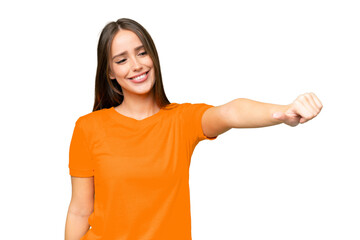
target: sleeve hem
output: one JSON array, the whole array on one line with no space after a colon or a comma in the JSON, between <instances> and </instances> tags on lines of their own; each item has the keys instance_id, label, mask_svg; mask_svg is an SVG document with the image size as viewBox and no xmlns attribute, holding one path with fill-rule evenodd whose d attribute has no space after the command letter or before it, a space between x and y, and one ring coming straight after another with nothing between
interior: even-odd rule
<instances>
[{"instance_id":1,"label":"sleeve hem","mask_svg":"<svg viewBox=\"0 0 360 240\"><path fill-rule=\"evenodd\" d=\"M94 174L92 170L84 169L86 170L75 169L69 168L69 173L71 176L78 177L90 177L94 176Z\"/></svg>"},{"instance_id":2,"label":"sleeve hem","mask_svg":"<svg viewBox=\"0 0 360 240\"><path fill-rule=\"evenodd\" d=\"M214 106L210 105L207 105L207 107L204 107L201 111L199 125L200 123L200 133L201 131L200 135L201 135L200 141L203 140L207 139L208 140L213 140L217 139L218 136L210 137L206 136L203 131L201 123L202 117L205 111L210 108Z\"/></svg>"}]
</instances>

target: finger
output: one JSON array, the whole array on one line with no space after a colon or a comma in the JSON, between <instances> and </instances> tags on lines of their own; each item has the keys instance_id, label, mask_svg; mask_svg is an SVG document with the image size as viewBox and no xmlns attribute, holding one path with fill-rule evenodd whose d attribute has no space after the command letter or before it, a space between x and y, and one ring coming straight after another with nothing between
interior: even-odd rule
<instances>
[{"instance_id":1,"label":"finger","mask_svg":"<svg viewBox=\"0 0 360 240\"><path fill-rule=\"evenodd\" d=\"M297 126L299 124L300 116L298 115L290 115L289 117L288 115L284 122L286 124L292 126Z\"/></svg>"},{"instance_id":2,"label":"finger","mask_svg":"<svg viewBox=\"0 0 360 240\"><path fill-rule=\"evenodd\" d=\"M303 103L306 108L311 114L311 118L313 118L318 114L318 110L317 107L312 104L310 99L310 97L311 99L310 94L306 93L307 94L303 94L299 99L299 101Z\"/></svg>"},{"instance_id":3,"label":"finger","mask_svg":"<svg viewBox=\"0 0 360 240\"><path fill-rule=\"evenodd\" d=\"M313 114L311 110L307 108L309 108L306 103L302 102L305 100L298 100L300 101L296 101L294 105L295 105L295 109L294 109L297 114L301 116L300 123L304 123L313 118Z\"/></svg>"},{"instance_id":4,"label":"finger","mask_svg":"<svg viewBox=\"0 0 360 240\"><path fill-rule=\"evenodd\" d=\"M284 113L280 112L276 112L272 114L273 118L277 119L281 121L285 121L286 117L286 115Z\"/></svg>"},{"instance_id":5,"label":"finger","mask_svg":"<svg viewBox=\"0 0 360 240\"><path fill-rule=\"evenodd\" d=\"M281 119L282 115L282 113L280 112L276 112L272 114L272 117L277 119Z\"/></svg>"},{"instance_id":6,"label":"finger","mask_svg":"<svg viewBox=\"0 0 360 240\"><path fill-rule=\"evenodd\" d=\"M296 114L286 114L282 112L276 112L273 114L273 118L277 119L286 124L291 126L295 126L298 125L300 117Z\"/></svg>"},{"instance_id":7,"label":"finger","mask_svg":"<svg viewBox=\"0 0 360 240\"><path fill-rule=\"evenodd\" d=\"M308 103L311 108L313 115L316 116L318 114L319 110L311 94L309 93L308 92L305 96L306 99Z\"/></svg>"},{"instance_id":8,"label":"finger","mask_svg":"<svg viewBox=\"0 0 360 240\"><path fill-rule=\"evenodd\" d=\"M305 118L301 118L299 121L301 124L306 123L304 122L310 121Z\"/></svg>"},{"instance_id":9,"label":"finger","mask_svg":"<svg viewBox=\"0 0 360 240\"><path fill-rule=\"evenodd\" d=\"M321 110L323 106L322 105L321 101L319 99L314 93L309 93L312 95L313 99L317 106L319 110Z\"/></svg>"}]
</instances>

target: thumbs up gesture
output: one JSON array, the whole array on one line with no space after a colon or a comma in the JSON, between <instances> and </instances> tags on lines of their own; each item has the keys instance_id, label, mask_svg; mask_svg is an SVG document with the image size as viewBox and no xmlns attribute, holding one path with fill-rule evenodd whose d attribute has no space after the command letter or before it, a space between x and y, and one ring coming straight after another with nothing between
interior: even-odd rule
<instances>
[{"instance_id":1,"label":"thumbs up gesture","mask_svg":"<svg viewBox=\"0 0 360 240\"><path fill-rule=\"evenodd\" d=\"M323 106L321 102L318 98L314 93L304 93L306 94L299 95L293 103L289 105L289 108L284 112L276 112L273 114L273 118L279 120L288 125L293 127L298 125L300 123L302 124L316 117L320 112Z\"/></svg>"}]
</instances>

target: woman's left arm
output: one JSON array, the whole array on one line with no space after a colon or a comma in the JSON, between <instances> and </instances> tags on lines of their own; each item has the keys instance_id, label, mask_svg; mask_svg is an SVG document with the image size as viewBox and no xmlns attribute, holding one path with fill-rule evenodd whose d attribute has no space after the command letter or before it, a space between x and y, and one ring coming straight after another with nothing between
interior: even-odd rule
<instances>
[{"instance_id":1,"label":"woman's left arm","mask_svg":"<svg viewBox=\"0 0 360 240\"><path fill-rule=\"evenodd\" d=\"M222 105L210 108L205 111L202 118L202 127L203 131L206 136L217 136L232 128L254 128L265 127L283 123L293 127L309 121L318 115L323 107L321 102L314 93L304 93L306 94L299 95L293 103L286 105L280 105L260 102L244 98L239 98Z\"/></svg>"}]
</instances>

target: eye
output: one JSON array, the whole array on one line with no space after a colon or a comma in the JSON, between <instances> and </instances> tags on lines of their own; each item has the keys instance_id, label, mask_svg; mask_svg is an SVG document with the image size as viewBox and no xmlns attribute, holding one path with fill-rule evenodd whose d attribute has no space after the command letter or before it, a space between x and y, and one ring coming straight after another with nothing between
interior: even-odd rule
<instances>
[{"instance_id":1,"label":"eye","mask_svg":"<svg viewBox=\"0 0 360 240\"><path fill-rule=\"evenodd\" d=\"M119 64L125 61L127 59L124 59L115 63Z\"/></svg>"},{"instance_id":2,"label":"eye","mask_svg":"<svg viewBox=\"0 0 360 240\"><path fill-rule=\"evenodd\" d=\"M125 61L127 60L125 59L123 59L115 63L119 64L124 62ZM145 51L139 54L142 55L142 56L147 54L147 52Z\"/></svg>"}]
</instances>

